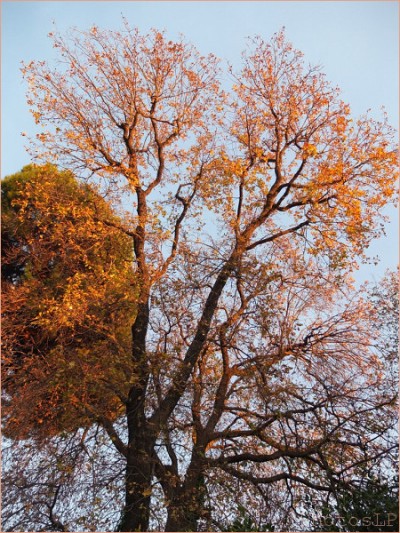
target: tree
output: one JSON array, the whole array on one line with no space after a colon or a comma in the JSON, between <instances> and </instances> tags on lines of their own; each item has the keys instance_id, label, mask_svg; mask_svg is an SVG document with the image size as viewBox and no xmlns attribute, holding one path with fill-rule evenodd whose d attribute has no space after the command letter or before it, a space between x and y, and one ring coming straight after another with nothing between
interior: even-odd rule
<instances>
[{"instance_id":1,"label":"tree","mask_svg":"<svg viewBox=\"0 0 400 533\"><path fill-rule=\"evenodd\" d=\"M67 38L51 35L62 60L55 70L44 62L31 62L22 69L30 86L28 100L36 121L45 128L33 142L33 157L57 157L57 163L99 183L112 203L124 196L125 224L117 224L121 233L132 240L134 252L133 270L137 289L135 315L131 319L131 374L123 379L126 434L110 421L109 434L125 461L125 502L118 528L122 531L148 531L153 495L163 499L167 514L166 531L191 531L213 522L211 500L222 480L237 480L247 494L279 483L295 502L302 487L326 493L357 464L375 461L393 445L383 440L392 423L393 397L379 388L381 373L374 337L369 335L373 309L363 296L346 298L343 293L352 292L349 274L371 240L381 233L381 210L394 195L397 168L393 134L385 116L380 122L366 115L353 122L349 108L319 70L308 66L280 32L268 43L255 38L229 95L220 89L217 61L213 56L203 57L186 41L172 42L156 29L145 36L125 25L123 32L103 31L95 27Z\"/></svg>"},{"instance_id":2,"label":"tree","mask_svg":"<svg viewBox=\"0 0 400 533\"><path fill-rule=\"evenodd\" d=\"M113 227L118 221L100 195L89 186L79 184L70 172L60 172L49 164L43 167L27 166L20 172L2 181L2 270L3 300L3 367L6 373L3 381L5 434L13 438L24 438L35 435L37 440L92 424L96 421L113 419L120 414L121 403L114 398L116 394L122 395L124 388L122 375L130 372L129 349L129 328L126 323L127 316L134 317L135 301L134 277L131 266L133 252L130 240Z\"/></svg>"},{"instance_id":3,"label":"tree","mask_svg":"<svg viewBox=\"0 0 400 533\"><path fill-rule=\"evenodd\" d=\"M394 485L389 485L381 480L370 477L363 480L358 487L340 491L337 497L336 505L330 505L323 508L322 519L322 527L317 528L317 531L396 531L399 529L398 511L399 507L398 490L398 482Z\"/></svg>"}]
</instances>

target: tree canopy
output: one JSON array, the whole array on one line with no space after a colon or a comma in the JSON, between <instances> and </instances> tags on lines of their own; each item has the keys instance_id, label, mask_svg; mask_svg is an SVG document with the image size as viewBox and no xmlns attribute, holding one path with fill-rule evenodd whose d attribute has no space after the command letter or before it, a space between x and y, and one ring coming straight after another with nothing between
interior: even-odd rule
<instances>
[{"instance_id":1,"label":"tree canopy","mask_svg":"<svg viewBox=\"0 0 400 533\"><path fill-rule=\"evenodd\" d=\"M131 265L133 254L131 241L112 226L119 222L102 197L91 187L79 184L70 172L61 172L51 165L41 167L29 165L16 174L5 178L2 183L2 270L3 292L3 360L5 375L3 379L5 434L15 438L25 438L34 434L43 438L89 424L105 415L114 418L120 414L120 404L113 396L123 393L125 377L132 370L126 348L129 344L129 315L133 320L135 309L135 280Z\"/></svg>"},{"instance_id":2,"label":"tree canopy","mask_svg":"<svg viewBox=\"0 0 400 533\"><path fill-rule=\"evenodd\" d=\"M174 42L156 29L145 35L125 24L122 31L100 30L74 31L65 37L50 34L60 58L56 66L33 60L22 69L29 86L28 103L41 130L31 142L34 161L52 160L67 173L37 166L24 172L40 174L11 205L6 297L19 294L22 320L11 310L6 319L22 327L10 336L10 369L18 353L18 344L29 323L54 342L39 365L37 354L24 356L23 372L10 370L9 411L17 426L28 406L13 392L29 390L37 372L45 394L39 406L58 430L46 430L54 440L41 444L41 460L49 462L48 446L68 448L72 474L61 479L53 466L46 496L35 496L37 505L30 513L36 525L42 513L50 526L59 530L106 527L126 531L164 530L168 531L225 530L228 524L257 523L240 511L255 506L267 516L257 522L271 527L270 516L301 516L304 491L329 497L339 486L351 484L360 467L374 464L394 449L396 391L384 385L388 369L379 330L372 326L383 309L375 307L367 292L355 291L351 276L371 240L382 233L383 209L394 197L398 172L394 133L384 113L380 121L367 114L357 119L318 67L309 66L280 31L268 42L255 38L243 56L242 70L229 72L230 90L221 88L229 83L215 56L203 56L183 38ZM85 453L92 458L90 473L102 471L84 502L80 492L76 497L84 507L95 502L96 515L78 516L61 505L76 480L76 464L85 464ZM74 422L68 424L50 394L53 377L46 373L47 365L62 369L62 389L69 383L65 410ZM25 244L12 243L15 223L21 232ZM74 181L69 171L95 185L97 190ZM37 340L26 340L22 351L36 350ZM10 529L21 527L27 521L10 517ZM29 425L23 438L36 435ZM16 502L27 489L13 492ZM25 456L27 468L35 470L34 463ZM9 429L10 438L18 438L17 429ZM39 262L19 257L27 252ZM42 181L49 172L55 181Z\"/></svg>"}]
</instances>

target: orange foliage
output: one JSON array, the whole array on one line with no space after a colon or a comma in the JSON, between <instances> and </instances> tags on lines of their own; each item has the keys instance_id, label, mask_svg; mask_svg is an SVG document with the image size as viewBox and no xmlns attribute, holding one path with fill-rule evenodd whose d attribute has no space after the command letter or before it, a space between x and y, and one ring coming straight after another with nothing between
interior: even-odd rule
<instances>
[{"instance_id":1,"label":"orange foliage","mask_svg":"<svg viewBox=\"0 0 400 533\"><path fill-rule=\"evenodd\" d=\"M130 242L109 225L117 221L101 197L91 188L77 183L70 173L63 173L48 165L44 167L26 167L18 174L6 178L2 184L3 266L3 362L5 373L3 384L6 397L4 408L6 434L21 439L38 432L45 437L88 424L103 414L113 418L120 413L122 403L114 391L127 392L122 378L129 367L129 326L125 319L130 315L133 320L135 305L134 275L131 267L132 254Z\"/></svg>"}]
</instances>

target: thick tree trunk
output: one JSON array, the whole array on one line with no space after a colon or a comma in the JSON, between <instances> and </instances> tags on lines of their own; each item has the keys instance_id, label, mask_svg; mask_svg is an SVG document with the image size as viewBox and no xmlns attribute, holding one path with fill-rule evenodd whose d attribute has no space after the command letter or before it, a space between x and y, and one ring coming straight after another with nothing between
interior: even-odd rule
<instances>
[{"instance_id":1,"label":"thick tree trunk","mask_svg":"<svg viewBox=\"0 0 400 533\"><path fill-rule=\"evenodd\" d=\"M165 531L173 531L177 532L190 531L197 531L197 528L199 519L205 516L205 500L206 490L202 462L196 451L194 451L186 476L185 482L176 489L173 494L167 509L168 514Z\"/></svg>"},{"instance_id":2,"label":"thick tree trunk","mask_svg":"<svg viewBox=\"0 0 400 533\"><path fill-rule=\"evenodd\" d=\"M197 523L200 517L200 514L194 510L190 510L186 505L179 502L171 503L168 509L168 516L166 525L165 530L167 532L193 532L197 531Z\"/></svg>"},{"instance_id":3,"label":"thick tree trunk","mask_svg":"<svg viewBox=\"0 0 400 533\"><path fill-rule=\"evenodd\" d=\"M152 451L152 446L145 439L145 435L138 435L136 442L130 443L130 448L128 454L126 472L125 501L125 505L119 526L118 531L130 532L141 531L148 531L149 527L151 486L153 472Z\"/></svg>"},{"instance_id":4,"label":"thick tree trunk","mask_svg":"<svg viewBox=\"0 0 400 533\"><path fill-rule=\"evenodd\" d=\"M127 414L128 432L127 461L125 483L125 504L118 530L131 532L138 531L148 531L149 525L151 489L153 470L154 436L150 429L145 416L145 408L146 392L148 381L148 369L146 355L146 337L149 315L148 300L144 303L138 305L138 312L132 328L132 354L134 365L134 383L130 389L126 409Z\"/></svg>"},{"instance_id":5,"label":"thick tree trunk","mask_svg":"<svg viewBox=\"0 0 400 533\"><path fill-rule=\"evenodd\" d=\"M198 520L204 515L204 482L202 478L198 482L197 486L190 489L184 489L168 504L168 513L165 531L170 532L192 532L197 531Z\"/></svg>"}]
</instances>

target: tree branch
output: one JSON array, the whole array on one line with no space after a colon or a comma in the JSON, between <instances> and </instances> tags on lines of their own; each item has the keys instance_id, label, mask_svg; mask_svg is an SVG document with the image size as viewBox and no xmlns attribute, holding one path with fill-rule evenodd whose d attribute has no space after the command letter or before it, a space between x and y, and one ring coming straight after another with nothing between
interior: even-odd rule
<instances>
[{"instance_id":1,"label":"tree branch","mask_svg":"<svg viewBox=\"0 0 400 533\"><path fill-rule=\"evenodd\" d=\"M264 244L268 242L271 242L278 238L283 236L294 232L310 224L310 220L306 220L293 227L287 229L279 232L271 236L258 240L246 247L246 250L250 250L262 244Z\"/></svg>"}]
</instances>

